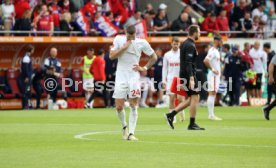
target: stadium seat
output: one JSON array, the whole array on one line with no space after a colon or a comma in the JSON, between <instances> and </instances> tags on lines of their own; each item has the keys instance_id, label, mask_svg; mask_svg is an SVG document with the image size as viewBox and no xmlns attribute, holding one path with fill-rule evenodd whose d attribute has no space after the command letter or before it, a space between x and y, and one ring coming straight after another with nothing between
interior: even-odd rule
<instances>
[{"instance_id":1,"label":"stadium seat","mask_svg":"<svg viewBox=\"0 0 276 168\"><path fill-rule=\"evenodd\" d=\"M20 74L19 70L13 69L8 69L6 73L7 82L8 83L6 84L10 86L11 92L3 95L5 96L3 97L8 98L13 98L17 97L18 98L22 97L22 93L21 95L20 90L19 88L17 79L19 79L19 74Z\"/></svg>"},{"instance_id":2,"label":"stadium seat","mask_svg":"<svg viewBox=\"0 0 276 168\"><path fill-rule=\"evenodd\" d=\"M84 94L82 83L82 71L79 69L73 69L72 72L71 76L73 80L73 82L74 82L72 87L70 89L72 98L73 97L80 97L84 95L83 92ZM75 82L78 82L79 83L77 87L78 90L76 92L75 87Z\"/></svg>"}]
</instances>

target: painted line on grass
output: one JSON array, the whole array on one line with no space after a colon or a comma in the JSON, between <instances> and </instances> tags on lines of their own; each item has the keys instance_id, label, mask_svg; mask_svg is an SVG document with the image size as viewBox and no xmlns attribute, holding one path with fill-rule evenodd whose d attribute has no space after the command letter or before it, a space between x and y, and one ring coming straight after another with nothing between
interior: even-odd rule
<instances>
[{"instance_id":1,"label":"painted line on grass","mask_svg":"<svg viewBox=\"0 0 276 168\"><path fill-rule=\"evenodd\" d=\"M246 148L265 148L276 149L276 146L266 145L255 145L237 144L218 144L200 143L181 142L157 141L144 141L140 140L136 142L138 143L142 143L157 144L167 144L184 145L203 146L223 147L227 147ZM118 134L121 132L117 131L96 131L94 132L90 132L78 134L74 136L75 139L84 140L96 141L105 142L109 140L89 138L87 136L103 134L104 135ZM158 131L165 131L163 130L139 130L136 132L141 132Z\"/></svg>"}]
</instances>

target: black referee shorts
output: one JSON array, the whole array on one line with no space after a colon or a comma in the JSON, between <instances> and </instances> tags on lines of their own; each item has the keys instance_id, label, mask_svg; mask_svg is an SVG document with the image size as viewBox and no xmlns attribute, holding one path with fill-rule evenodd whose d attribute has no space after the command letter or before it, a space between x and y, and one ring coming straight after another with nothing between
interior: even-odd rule
<instances>
[{"instance_id":1,"label":"black referee shorts","mask_svg":"<svg viewBox=\"0 0 276 168\"><path fill-rule=\"evenodd\" d=\"M181 77L181 79L183 83L185 90L186 91L188 96L191 97L193 95L197 95L199 94L198 81L196 77L197 76L194 76L195 84L195 89L193 90L192 91L189 87L190 81L190 77L184 76L186 77Z\"/></svg>"}]
</instances>

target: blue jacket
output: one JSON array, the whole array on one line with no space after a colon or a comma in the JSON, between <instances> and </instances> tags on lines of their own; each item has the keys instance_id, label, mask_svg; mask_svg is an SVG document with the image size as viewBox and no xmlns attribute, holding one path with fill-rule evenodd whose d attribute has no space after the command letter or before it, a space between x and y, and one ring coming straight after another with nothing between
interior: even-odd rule
<instances>
[{"instance_id":1,"label":"blue jacket","mask_svg":"<svg viewBox=\"0 0 276 168\"><path fill-rule=\"evenodd\" d=\"M52 68L52 66L55 70L55 72L60 73L61 71L61 65L60 61L56 58L49 57L45 59L44 64L45 69L47 69L47 70Z\"/></svg>"},{"instance_id":2,"label":"blue jacket","mask_svg":"<svg viewBox=\"0 0 276 168\"><path fill-rule=\"evenodd\" d=\"M27 54L29 53L26 53L22 60L21 65L21 74L24 81L27 78L29 78L30 81L33 73L32 61L29 55Z\"/></svg>"}]
</instances>

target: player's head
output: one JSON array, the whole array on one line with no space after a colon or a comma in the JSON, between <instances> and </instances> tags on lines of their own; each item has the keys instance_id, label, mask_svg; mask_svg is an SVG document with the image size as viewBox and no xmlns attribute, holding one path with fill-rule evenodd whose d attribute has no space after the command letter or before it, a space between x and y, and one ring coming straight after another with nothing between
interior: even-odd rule
<instances>
[{"instance_id":1,"label":"player's head","mask_svg":"<svg viewBox=\"0 0 276 168\"><path fill-rule=\"evenodd\" d=\"M50 55L53 59L54 58L57 56L57 52L58 54L57 48L53 47L50 49Z\"/></svg>"},{"instance_id":2,"label":"player's head","mask_svg":"<svg viewBox=\"0 0 276 168\"><path fill-rule=\"evenodd\" d=\"M191 25L189 28L189 36L193 38L195 39L193 40L198 40L200 36L200 29L198 25Z\"/></svg>"},{"instance_id":3,"label":"player's head","mask_svg":"<svg viewBox=\"0 0 276 168\"><path fill-rule=\"evenodd\" d=\"M249 51L251 47L249 43L247 42L245 42L244 45L244 49L245 51Z\"/></svg>"},{"instance_id":4,"label":"player's head","mask_svg":"<svg viewBox=\"0 0 276 168\"><path fill-rule=\"evenodd\" d=\"M271 49L271 44L267 42L268 43L264 43L263 48L265 52L269 53Z\"/></svg>"},{"instance_id":5,"label":"player's head","mask_svg":"<svg viewBox=\"0 0 276 168\"><path fill-rule=\"evenodd\" d=\"M27 51L30 55L34 53L34 46L30 45L27 46Z\"/></svg>"},{"instance_id":6,"label":"player's head","mask_svg":"<svg viewBox=\"0 0 276 168\"><path fill-rule=\"evenodd\" d=\"M178 37L173 37L172 40L171 45L173 50L176 51L179 49L180 45L180 41Z\"/></svg>"},{"instance_id":7,"label":"player's head","mask_svg":"<svg viewBox=\"0 0 276 168\"><path fill-rule=\"evenodd\" d=\"M214 38L214 46L218 48L222 46L223 44L222 39L220 35L215 35Z\"/></svg>"},{"instance_id":8,"label":"player's head","mask_svg":"<svg viewBox=\"0 0 276 168\"><path fill-rule=\"evenodd\" d=\"M161 48L159 47L158 46L155 50L155 52L158 57L162 57L163 52Z\"/></svg>"},{"instance_id":9,"label":"player's head","mask_svg":"<svg viewBox=\"0 0 276 168\"><path fill-rule=\"evenodd\" d=\"M239 50L238 46L233 46L232 49L233 56L238 56L239 54Z\"/></svg>"},{"instance_id":10,"label":"player's head","mask_svg":"<svg viewBox=\"0 0 276 168\"><path fill-rule=\"evenodd\" d=\"M227 44L223 44L223 52L228 53L230 50L230 45L226 43Z\"/></svg>"},{"instance_id":11,"label":"player's head","mask_svg":"<svg viewBox=\"0 0 276 168\"><path fill-rule=\"evenodd\" d=\"M126 37L127 35L127 40L134 40L135 39L136 29L134 25L130 25L132 26L127 26L125 29Z\"/></svg>"},{"instance_id":12,"label":"player's head","mask_svg":"<svg viewBox=\"0 0 276 168\"><path fill-rule=\"evenodd\" d=\"M87 55L88 57L92 57L94 54L94 48L90 47L88 47L87 50Z\"/></svg>"},{"instance_id":13,"label":"player's head","mask_svg":"<svg viewBox=\"0 0 276 168\"><path fill-rule=\"evenodd\" d=\"M105 54L105 53L104 49L100 49L98 52L98 56L99 56L103 57Z\"/></svg>"},{"instance_id":14,"label":"player's head","mask_svg":"<svg viewBox=\"0 0 276 168\"><path fill-rule=\"evenodd\" d=\"M254 44L254 47L257 51L260 47L260 42L258 41L257 40Z\"/></svg>"}]
</instances>

